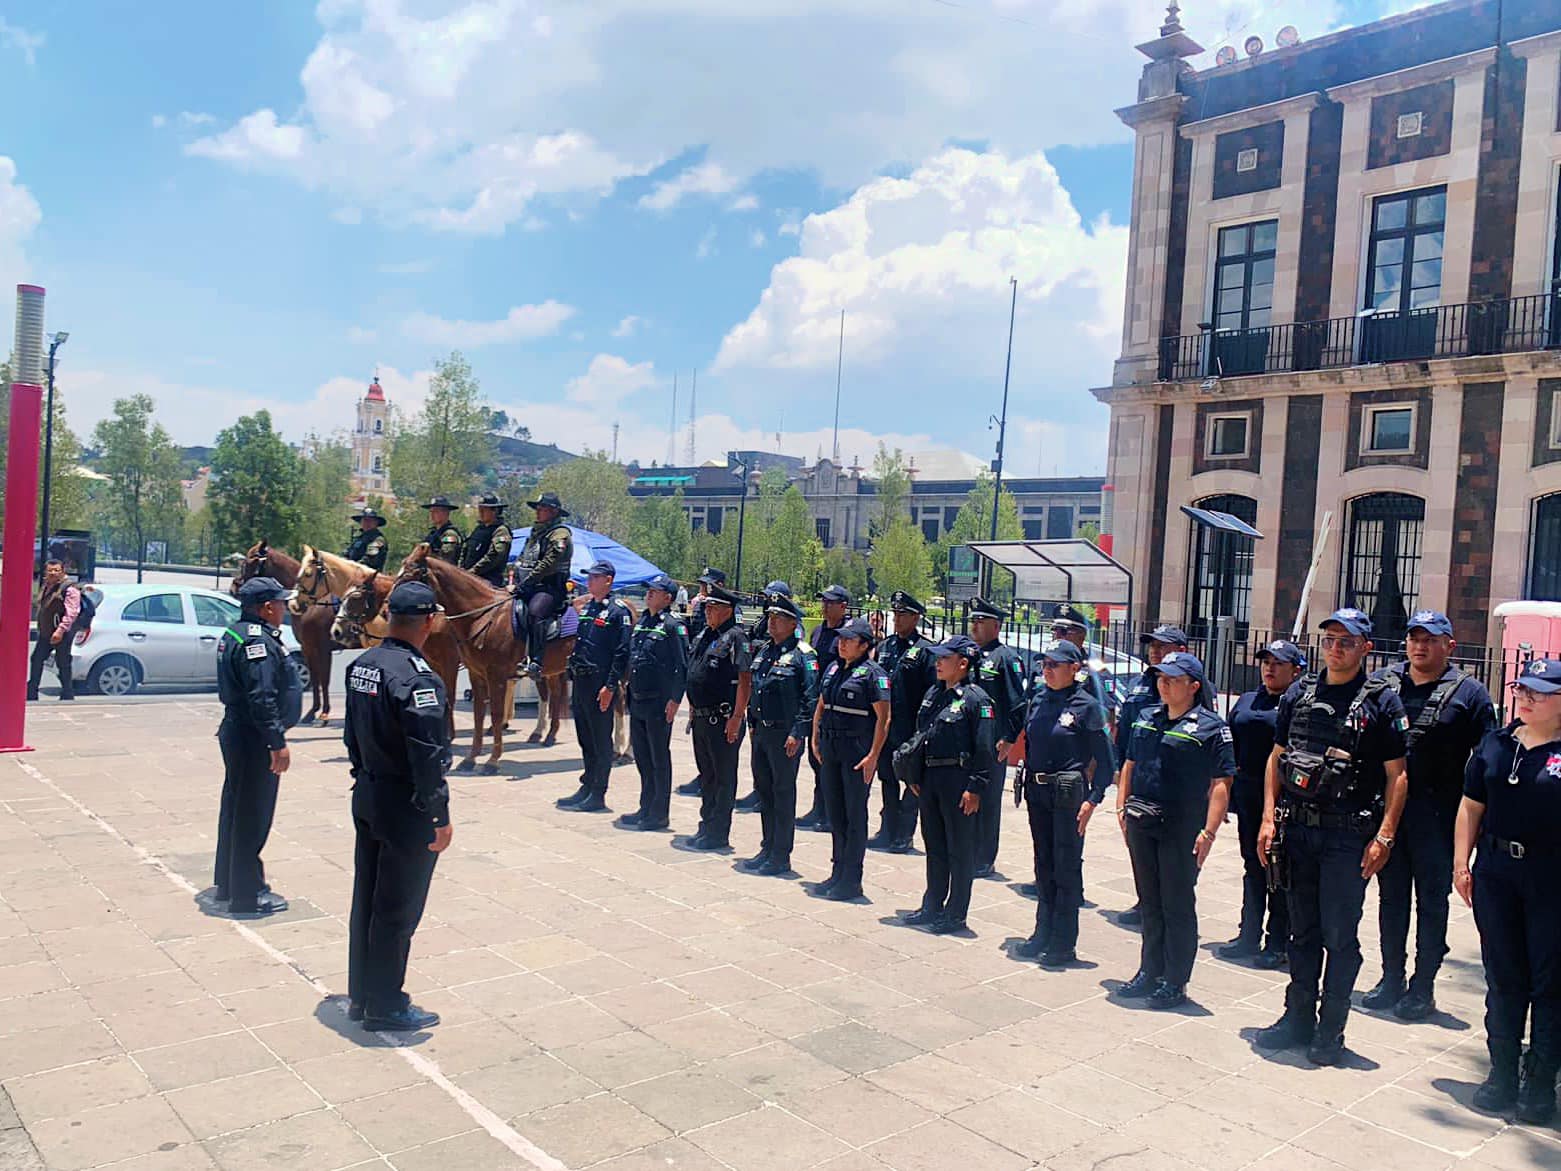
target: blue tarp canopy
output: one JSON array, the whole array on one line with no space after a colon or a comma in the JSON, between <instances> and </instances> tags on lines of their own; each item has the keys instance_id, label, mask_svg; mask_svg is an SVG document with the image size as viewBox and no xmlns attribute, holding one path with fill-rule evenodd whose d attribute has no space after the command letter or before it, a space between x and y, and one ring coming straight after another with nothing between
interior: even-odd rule
<instances>
[{"instance_id":1,"label":"blue tarp canopy","mask_svg":"<svg viewBox=\"0 0 1561 1171\"><path fill-rule=\"evenodd\" d=\"M659 568L621 544L601 534L573 526L566 526L572 534L573 544L571 578L582 586L586 583L587 570L595 561L604 559L612 563L616 569L615 584L620 587L643 584L662 572ZM531 529L527 527L512 530L513 539L509 561L513 563L517 560Z\"/></svg>"}]
</instances>

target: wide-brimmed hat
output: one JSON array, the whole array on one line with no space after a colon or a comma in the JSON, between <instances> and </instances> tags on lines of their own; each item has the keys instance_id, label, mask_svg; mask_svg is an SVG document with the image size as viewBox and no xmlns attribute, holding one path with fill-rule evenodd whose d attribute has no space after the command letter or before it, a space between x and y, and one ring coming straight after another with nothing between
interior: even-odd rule
<instances>
[{"instance_id":1,"label":"wide-brimmed hat","mask_svg":"<svg viewBox=\"0 0 1561 1171\"><path fill-rule=\"evenodd\" d=\"M350 519L357 521L368 519L378 520L383 525L387 519L371 506L366 506L358 512L351 515Z\"/></svg>"},{"instance_id":2,"label":"wide-brimmed hat","mask_svg":"<svg viewBox=\"0 0 1561 1171\"><path fill-rule=\"evenodd\" d=\"M428 502L420 506L425 509L441 508L452 511L457 510L462 507L451 502L447 496L443 495L437 495Z\"/></svg>"},{"instance_id":3,"label":"wide-brimmed hat","mask_svg":"<svg viewBox=\"0 0 1561 1171\"><path fill-rule=\"evenodd\" d=\"M543 492L537 499L526 502L529 507L535 510L545 506L555 509L560 517L566 517L572 514L564 508L558 495L554 492Z\"/></svg>"}]
</instances>

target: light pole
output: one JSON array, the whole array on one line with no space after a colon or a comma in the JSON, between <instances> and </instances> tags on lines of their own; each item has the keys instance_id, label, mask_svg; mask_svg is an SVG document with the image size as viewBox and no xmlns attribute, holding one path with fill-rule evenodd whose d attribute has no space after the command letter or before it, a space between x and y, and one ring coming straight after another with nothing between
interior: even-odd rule
<instances>
[{"instance_id":1,"label":"light pole","mask_svg":"<svg viewBox=\"0 0 1561 1171\"><path fill-rule=\"evenodd\" d=\"M998 422L999 432L993 469L995 474L994 493L990 526L989 540L996 541L998 534L998 527L1006 430L1006 420L1011 370L1011 361L1017 297L1017 277L1011 277L1011 308L1001 416ZM985 593L990 593L992 583L990 561L986 568L986 582Z\"/></svg>"},{"instance_id":2,"label":"light pole","mask_svg":"<svg viewBox=\"0 0 1561 1171\"><path fill-rule=\"evenodd\" d=\"M58 331L50 339L45 372L46 378L45 443L43 473L40 545L42 553L38 562L38 573L40 582L49 556L50 514L52 490L52 436L54 420L54 399L56 356L59 349L67 342L69 335L67 331Z\"/></svg>"},{"instance_id":3,"label":"light pole","mask_svg":"<svg viewBox=\"0 0 1561 1171\"><path fill-rule=\"evenodd\" d=\"M739 526L737 539L736 560L734 576L734 592L741 592L741 580L746 501L749 468L745 460L737 464L741 475L741 485L739 515Z\"/></svg>"}]
</instances>

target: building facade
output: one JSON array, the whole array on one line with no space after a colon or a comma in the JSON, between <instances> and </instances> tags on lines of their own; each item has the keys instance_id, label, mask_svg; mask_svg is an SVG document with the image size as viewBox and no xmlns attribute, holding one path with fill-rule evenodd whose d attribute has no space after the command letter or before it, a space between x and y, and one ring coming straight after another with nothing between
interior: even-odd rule
<instances>
[{"instance_id":1,"label":"building facade","mask_svg":"<svg viewBox=\"0 0 1561 1171\"><path fill-rule=\"evenodd\" d=\"M357 405L355 426L352 436L352 462L351 487L354 500L360 504L369 496L390 498L390 486L388 474L389 405L376 375Z\"/></svg>"},{"instance_id":2,"label":"building facade","mask_svg":"<svg viewBox=\"0 0 1561 1171\"><path fill-rule=\"evenodd\" d=\"M1136 620L1175 620L1200 629L1226 613L1248 630L1288 630L1304 606L1308 623L1346 603L1373 613L1381 640L1401 637L1409 614L1422 607L1447 611L1463 643L1485 644L1495 635L1491 612L1504 599L1561 597L1561 3L1551 0L1456 0L1300 44L1289 29L1277 49L1194 69L1202 49L1181 29L1174 3L1158 38L1138 47L1147 58L1136 103L1117 112L1137 136L1123 346L1110 386L1093 392L1111 407L1109 532L1138 583ZM1213 529L1182 512L1184 505L1232 514L1264 534L1256 540Z\"/></svg>"}]
</instances>

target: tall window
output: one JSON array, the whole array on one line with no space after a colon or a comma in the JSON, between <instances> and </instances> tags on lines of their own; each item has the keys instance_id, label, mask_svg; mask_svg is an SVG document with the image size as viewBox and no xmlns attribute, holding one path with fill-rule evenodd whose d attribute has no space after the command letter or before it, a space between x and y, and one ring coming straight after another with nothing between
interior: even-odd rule
<instances>
[{"instance_id":1,"label":"tall window","mask_svg":"<svg viewBox=\"0 0 1561 1171\"><path fill-rule=\"evenodd\" d=\"M1214 325L1220 331L1264 328L1270 324L1277 238L1277 219L1221 229L1219 233L1215 288Z\"/></svg>"},{"instance_id":2,"label":"tall window","mask_svg":"<svg viewBox=\"0 0 1561 1171\"><path fill-rule=\"evenodd\" d=\"M1561 601L1561 494L1554 494L1534 500L1528 582L1525 596L1532 600Z\"/></svg>"},{"instance_id":3,"label":"tall window","mask_svg":"<svg viewBox=\"0 0 1561 1171\"><path fill-rule=\"evenodd\" d=\"M1396 493L1381 493L1361 497L1352 502L1341 592L1341 604L1361 609L1372 617L1374 640L1382 647L1405 637L1408 617L1417 608L1420 583L1424 501L1418 497Z\"/></svg>"},{"instance_id":4,"label":"tall window","mask_svg":"<svg viewBox=\"0 0 1561 1171\"><path fill-rule=\"evenodd\" d=\"M1368 262L1368 284L1364 306L1386 315L1434 306L1440 303L1446 214L1446 189L1440 187L1378 198L1374 203Z\"/></svg>"},{"instance_id":5,"label":"tall window","mask_svg":"<svg viewBox=\"0 0 1561 1171\"><path fill-rule=\"evenodd\" d=\"M1248 636L1254 553L1254 539L1216 530L1201 524L1193 524L1190 566L1188 632L1193 638L1205 638L1211 633L1218 618L1228 616L1236 620L1238 638L1244 639ZM1257 517L1257 500L1240 494L1224 494L1197 501L1197 507L1229 514L1250 525L1255 525Z\"/></svg>"},{"instance_id":6,"label":"tall window","mask_svg":"<svg viewBox=\"0 0 1561 1171\"><path fill-rule=\"evenodd\" d=\"M831 522L829 518L815 518L815 532L817 538L824 547L830 547L831 527Z\"/></svg>"}]
</instances>

